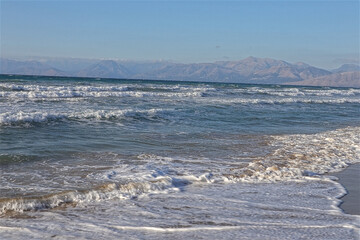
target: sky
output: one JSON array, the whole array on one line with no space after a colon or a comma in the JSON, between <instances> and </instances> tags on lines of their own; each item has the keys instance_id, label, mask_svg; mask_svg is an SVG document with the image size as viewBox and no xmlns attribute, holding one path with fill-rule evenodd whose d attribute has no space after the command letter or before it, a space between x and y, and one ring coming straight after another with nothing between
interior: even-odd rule
<instances>
[{"instance_id":1,"label":"sky","mask_svg":"<svg viewBox=\"0 0 360 240\"><path fill-rule=\"evenodd\" d=\"M31 56L142 60L167 60L186 63L240 60L249 56L275 58L295 63L300 61L328 69L336 68L344 63L359 63L360 39L359 35L360 13L359 1L311 1L307 0L301 1L290 0L286 1L258 1L119 1L52 0L34 1L0 0L1 25L0 45L1 57L27 57Z\"/></svg>"}]
</instances>

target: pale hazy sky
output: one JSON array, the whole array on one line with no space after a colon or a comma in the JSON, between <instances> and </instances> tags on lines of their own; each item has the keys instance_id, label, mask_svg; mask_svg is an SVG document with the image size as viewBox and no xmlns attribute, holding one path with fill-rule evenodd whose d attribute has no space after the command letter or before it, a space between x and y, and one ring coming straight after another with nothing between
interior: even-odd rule
<instances>
[{"instance_id":1,"label":"pale hazy sky","mask_svg":"<svg viewBox=\"0 0 360 240\"><path fill-rule=\"evenodd\" d=\"M171 60L179 62L211 62L221 60L239 60L248 56L276 58L293 62L302 61L322 68L334 68L341 64L359 61L359 1L219 1L86 1L82 0L44 1L20 1L1 0L1 57L39 56L94 58L113 58L137 60Z\"/></svg>"}]
</instances>

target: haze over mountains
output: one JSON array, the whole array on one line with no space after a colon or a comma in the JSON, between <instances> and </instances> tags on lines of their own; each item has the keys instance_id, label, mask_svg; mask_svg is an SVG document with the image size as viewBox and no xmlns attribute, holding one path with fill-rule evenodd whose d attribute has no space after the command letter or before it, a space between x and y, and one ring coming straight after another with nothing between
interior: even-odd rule
<instances>
[{"instance_id":1,"label":"haze over mountains","mask_svg":"<svg viewBox=\"0 0 360 240\"><path fill-rule=\"evenodd\" d=\"M288 84L301 85L348 87L360 87L360 66L351 64L345 64L331 71L318 68L309 65L305 63L298 63L292 64L285 61L268 58L261 58L249 57L245 59L237 61L222 61L211 63L198 63L188 64L176 63L165 61L142 61L106 60L86 59L36 58L29 60L21 60L0 59L0 74L61 76L92 77L103 78L122 78L141 79L193 81L225 82L240 83Z\"/></svg>"}]
</instances>

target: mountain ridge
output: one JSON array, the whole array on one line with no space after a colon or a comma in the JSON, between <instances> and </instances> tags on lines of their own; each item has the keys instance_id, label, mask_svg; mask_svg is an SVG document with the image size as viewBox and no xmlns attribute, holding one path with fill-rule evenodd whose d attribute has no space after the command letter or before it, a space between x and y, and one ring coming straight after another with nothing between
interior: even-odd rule
<instances>
[{"instance_id":1,"label":"mountain ridge","mask_svg":"<svg viewBox=\"0 0 360 240\"><path fill-rule=\"evenodd\" d=\"M314 86L320 86L341 87L360 87L360 71L355 71L353 72L339 72L324 76L306 80L295 82L290 82L287 84L293 85Z\"/></svg>"},{"instance_id":2,"label":"mountain ridge","mask_svg":"<svg viewBox=\"0 0 360 240\"><path fill-rule=\"evenodd\" d=\"M56 76L83 77L116 78L147 79L160 80L195 81L222 82L266 84L288 84L305 85L334 86L339 87L343 86L360 87L360 80L357 74L339 74L348 72L347 70L360 69L357 65L346 64L338 68L331 71L315 67L302 62L292 64L286 61L269 58L258 58L251 56L245 59L234 61L219 61L211 63L176 63L165 61L145 61L141 62L118 60L87 60L87 62L79 63L76 59L72 59L67 63L65 59L57 66L68 66L69 69L73 65L72 71L66 71L53 67L56 62L53 58L49 63L45 60L37 61L36 60L24 61L1 59L0 69L2 74L44 75ZM82 66L82 69L76 69L75 66Z\"/></svg>"}]
</instances>

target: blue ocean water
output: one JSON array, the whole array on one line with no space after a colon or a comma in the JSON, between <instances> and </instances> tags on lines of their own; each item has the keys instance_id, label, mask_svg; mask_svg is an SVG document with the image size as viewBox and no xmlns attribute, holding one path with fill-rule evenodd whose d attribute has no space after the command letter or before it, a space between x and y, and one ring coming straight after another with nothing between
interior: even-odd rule
<instances>
[{"instance_id":1,"label":"blue ocean water","mask_svg":"<svg viewBox=\"0 0 360 240\"><path fill-rule=\"evenodd\" d=\"M344 88L307 87L137 80L40 77L0 75L0 233L7 238L46 238L53 235L65 238L88 238L125 237L129 239L174 237L182 239L206 237L217 239L222 236L258 239L288 239L291 233L295 238L317 236L323 239L353 238L359 231L359 218L341 213L338 197L346 193L340 185L322 174L340 170L360 159L360 89ZM65 227L67 221L72 221L74 225Z\"/></svg>"}]
</instances>

